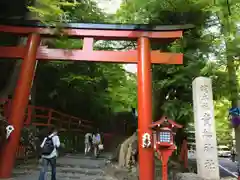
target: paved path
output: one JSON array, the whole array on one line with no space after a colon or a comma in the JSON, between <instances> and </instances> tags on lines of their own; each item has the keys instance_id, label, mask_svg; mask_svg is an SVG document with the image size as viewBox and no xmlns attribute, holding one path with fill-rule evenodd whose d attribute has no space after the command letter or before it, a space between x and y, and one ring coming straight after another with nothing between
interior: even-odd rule
<instances>
[{"instance_id":1,"label":"paved path","mask_svg":"<svg viewBox=\"0 0 240 180\"><path fill-rule=\"evenodd\" d=\"M231 161L230 159L226 158L219 158L219 165L220 177L232 177L237 179L238 175L237 177L237 163ZM189 159L189 162L192 163L196 163L196 159Z\"/></svg>"},{"instance_id":2,"label":"paved path","mask_svg":"<svg viewBox=\"0 0 240 180\"><path fill-rule=\"evenodd\" d=\"M111 177L104 172L104 168L106 163L106 157L101 157L97 159L89 157L85 157L84 155L66 155L66 156L59 158L57 162L57 180L75 180L79 179L84 180L115 180L115 179ZM14 170L13 175L13 180L36 180L38 179L40 166L36 165L34 169L32 165L22 165L24 166L20 166ZM49 167L48 178L46 179L50 180L51 178L50 173L50 169Z\"/></svg>"},{"instance_id":3,"label":"paved path","mask_svg":"<svg viewBox=\"0 0 240 180\"><path fill-rule=\"evenodd\" d=\"M227 158L219 158L219 162L220 174L222 177L228 177L226 176L235 177L237 178L238 177L237 174L238 174L237 171L237 163L233 162L231 162L233 161Z\"/></svg>"}]
</instances>

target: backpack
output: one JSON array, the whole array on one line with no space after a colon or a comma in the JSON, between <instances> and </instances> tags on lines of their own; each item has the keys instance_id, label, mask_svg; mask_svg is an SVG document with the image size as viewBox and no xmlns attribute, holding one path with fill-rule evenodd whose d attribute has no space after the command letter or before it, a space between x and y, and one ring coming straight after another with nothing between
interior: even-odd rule
<instances>
[{"instance_id":1,"label":"backpack","mask_svg":"<svg viewBox=\"0 0 240 180\"><path fill-rule=\"evenodd\" d=\"M52 137L47 137L47 138L42 149L42 155L50 155L53 151L55 147L53 143Z\"/></svg>"}]
</instances>

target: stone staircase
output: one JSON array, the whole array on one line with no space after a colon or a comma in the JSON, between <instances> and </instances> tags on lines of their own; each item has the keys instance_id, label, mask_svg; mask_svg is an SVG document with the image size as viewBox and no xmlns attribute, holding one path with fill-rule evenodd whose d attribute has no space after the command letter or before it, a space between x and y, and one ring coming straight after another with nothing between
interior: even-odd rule
<instances>
[{"instance_id":1,"label":"stone staircase","mask_svg":"<svg viewBox=\"0 0 240 180\"><path fill-rule=\"evenodd\" d=\"M85 180L115 180L114 178L109 175L105 173L104 169L106 164L106 159L105 157L101 157L97 159L90 157L86 157L83 155L70 155L59 158L57 162L57 180L74 180L78 179ZM38 165L34 165L30 164L32 165L23 165L19 166L14 170L13 175L13 179L16 180L31 180L38 179L39 173L41 167ZM51 170L49 166L49 171L47 174L47 180L51 180Z\"/></svg>"}]
</instances>

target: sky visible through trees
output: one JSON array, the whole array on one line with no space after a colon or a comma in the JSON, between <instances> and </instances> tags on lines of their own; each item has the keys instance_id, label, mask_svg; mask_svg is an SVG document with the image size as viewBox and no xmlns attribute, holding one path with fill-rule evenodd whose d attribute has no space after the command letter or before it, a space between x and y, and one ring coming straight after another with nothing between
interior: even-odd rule
<instances>
[{"instance_id":1,"label":"sky visible through trees","mask_svg":"<svg viewBox=\"0 0 240 180\"><path fill-rule=\"evenodd\" d=\"M116 12L120 7L122 0L95 0L98 2L98 6L103 9L106 13L112 14L116 13ZM136 64L125 64L124 67L126 71L130 72L135 73L137 72L137 68Z\"/></svg>"}]
</instances>

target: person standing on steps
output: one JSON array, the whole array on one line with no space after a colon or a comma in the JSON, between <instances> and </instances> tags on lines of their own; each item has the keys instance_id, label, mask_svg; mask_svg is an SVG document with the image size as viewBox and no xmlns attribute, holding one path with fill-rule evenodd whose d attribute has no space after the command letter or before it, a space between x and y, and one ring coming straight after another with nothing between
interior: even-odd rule
<instances>
[{"instance_id":1,"label":"person standing on steps","mask_svg":"<svg viewBox=\"0 0 240 180\"><path fill-rule=\"evenodd\" d=\"M92 148L92 143L93 137L92 133L86 133L85 136L85 143L84 141L85 145L85 152L84 152L86 156L88 153L89 153Z\"/></svg>"},{"instance_id":2,"label":"person standing on steps","mask_svg":"<svg viewBox=\"0 0 240 180\"><path fill-rule=\"evenodd\" d=\"M96 157L98 157L100 152L99 150L103 150L98 147L101 146L102 146L102 141L101 136L99 132L99 129L97 129L97 131L93 133L93 139L92 137L93 141L94 155Z\"/></svg>"},{"instance_id":3,"label":"person standing on steps","mask_svg":"<svg viewBox=\"0 0 240 180\"><path fill-rule=\"evenodd\" d=\"M52 127L50 127L48 134L44 139L41 145L40 145L42 152L41 159L42 157L42 167L40 171L39 180L46 180L46 176L48 168L49 163L51 167L51 180L56 180L56 161L58 154L57 150L60 146L60 142L58 134L56 129L53 125Z\"/></svg>"}]
</instances>

